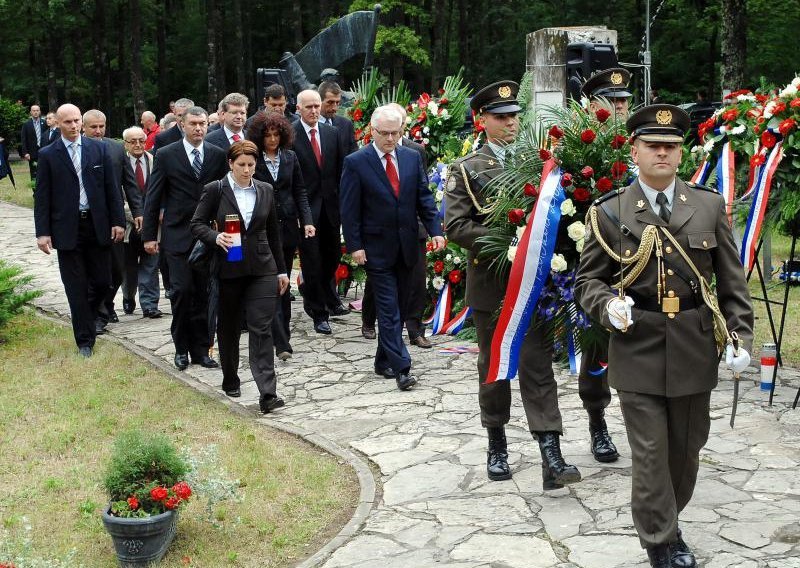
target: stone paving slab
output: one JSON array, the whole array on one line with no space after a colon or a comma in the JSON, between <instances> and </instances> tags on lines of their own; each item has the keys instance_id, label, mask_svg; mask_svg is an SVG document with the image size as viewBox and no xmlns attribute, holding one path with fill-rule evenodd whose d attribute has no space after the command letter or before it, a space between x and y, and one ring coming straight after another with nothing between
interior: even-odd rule
<instances>
[{"instance_id":1,"label":"stone paving slab","mask_svg":"<svg viewBox=\"0 0 800 568\"><path fill-rule=\"evenodd\" d=\"M630 453L616 396L608 410L608 426L623 457L615 464L597 464L589 454L588 424L578 396L576 379L559 369L557 377L565 430L562 445L566 459L580 467L584 481L561 490L542 492L539 450L528 432L516 383L512 383L512 419L507 430L514 479L490 483L485 476L485 433L479 424L475 354L440 354L437 348L461 343L451 338L434 337L435 349L410 348L419 385L409 392L397 392L393 382L372 374L375 343L360 337L358 313L332 319L333 336L316 335L299 302L293 302L293 359L276 363L280 392L288 406L264 418L257 414L258 395L247 368L247 339L242 336L243 397L234 403L249 409L259 422L296 432L336 453L363 456L375 464L376 494L362 468L360 514L330 544L302 565L330 568L418 568L448 566L459 568L642 568L648 565L630 518ZM800 411L790 407L800 382L798 370L781 369L772 408L767 405L768 394L759 390L754 368L743 375L736 428L728 428L732 386L727 370L712 396L711 437L701 456L701 467L695 496L680 520L686 537L706 568L800 568ZM31 210L0 202L0 254L35 276L34 285L44 292L36 306L66 319L69 313L54 254L48 257L36 250ZM133 316L120 315L120 323L110 325L111 334L163 368L171 364L174 353L169 336L170 315L158 320L143 320L138 306ZM221 387L221 372L193 366L181 377L205 393ZM159 307L168 315L169 303L163 299Z\"/></svg>"}]
</instances>

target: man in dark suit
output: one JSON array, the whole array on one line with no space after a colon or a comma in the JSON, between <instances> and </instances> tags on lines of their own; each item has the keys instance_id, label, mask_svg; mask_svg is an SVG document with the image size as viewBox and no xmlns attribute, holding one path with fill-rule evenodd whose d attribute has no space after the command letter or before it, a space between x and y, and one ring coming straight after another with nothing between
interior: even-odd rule
<instances>
[{"instance_id":1,"label":"man in dark suit","mask_svg":"<svg viewBox=\"0 0 800 568\"><path fill-rule=\"evenodd\" d=\"M238 93L230 93L221 100L219 107L220 108L219 115L221 127L208 134L206 138L206 142L218 146L227 152L232 143L245 139L245 132L244 128L249 102L245 95Z\"/></svg>"},{"instance_id":2,"label":"man in dark suit","mask_svg":"<svg viewBox=\"0 0 800 568\"><path fill-rule=\"evenodd\" d=\"M83 116L83 129L86 136L101 141L105 144L112 163L112 169L115 182L122 192L123 198L134 217L141 217L143 205L142 195L136 186L135 180L131 171L125 167L126 158L123 145L115 140L105 136L106 128L106 115L98 109L89 109ZM119 320L114 308L114 299L123 281L125 272L125 259L124 242L113 243L111 248L112 262L111 285L99 310L96 325L96 334L105 333L105 329L108 323L117 323Z\"/></svg>"},{"instance_id":3,"label":"man in dark suit","mask_svg":"<svg viewBox=\"0 0 800 568\"><path fill-rule=\"evenodd\" d=\"M302 268L304 309L313 320L315 332L330 335L329 312L335 316L350 313L342 304L334 290L332 283L341 256L339 204L338 193L342 162L341 150L336 128L319 123L321 100L317 91L307 90L299 93L297 106L301 119L294 123L294 142L293 149L297 156L306 186L316 232L315 236L302 239L299 249Z\"/></svg>"},{"instance_id":4,"label":"man in dark suit","mask_svg":"<svg viewBox=\"0 0 800 568\"><path fill-rule=\"evenodd\" d=\"M422 221L433 240L434 251L443 248L445 243L439 223L434 201L418 153L397 144L403 132L403 117L394 109L384 106L375 110L371 118L373 142L345 159L341 184L341 209L345 241L354 261L365 266L372 284L378 313L379 334L374 366L376 373L396 379L399 390L407 390L417 381L410 372L411 359L402 339L402 332L411 268L419 261L418 218Z\"/></svg>"},{"instance_id":5,"label":"man in dark suit","mask_svg":"<svg viewBox=\"0 0 800 568\"><path fill-rule=\"evenodd\" d=\"M30 119L23 124L21 131L21 142L20 153L23 159L27 161L29 165L31 180L36 180L38 156L39 149L47 144L48 137L46 121L41 117L41 111L39 105L34 104L30 108Z\"/></svg>"},{"instance_id":6,"label":"man in dark suit","mask_svg":"<svg viewBox=\"0 0 800 568\"><path fill-rule=\"evenodd\" d=\"M60 137L60 132L58 128L58 124L56 118L56 113L51 111L52 112L48 112L45 118L46 124L48 128L46 135L45 140L43 140L42 146L49 144L56 140Z\"/></svg>"},{"instance_id":7,"label":"man in dark suit","mask_svg":"<svg viewBox=\"0 0 800 568\"><path fill-rule=\"evenodd\" d=\"M180 140L184 137L182 126L181 118L188 108L194 107L194 103L191 99L185 98L181 98L176 101L174 105L174 111L177 121L175 127L165 129L156 135L154 145L152 150L153 156L162 147Z\"/></svg>"},{"instance_id":8,"label":"man in dark suit","mask_svg":"<svg viewBox=\"0 0 800 568\"><path fill-rule=\"evenodd\" d=\"M168 264L172 289L171 299L173 316L171 331L176 350L174 361L179 371L188 368L190 354L192 362L211 368L219 366L208 354L213 339L209 335L207 286L209 273L192 269L187 260L193 244L190 222L206 184L220 180L226 175L228 168L225 152L215 146L204 142L207 129L207 112L200 107L189 107L183 114L182 123L183 139L163 147L155 157L150 183L145 199L142 239L146 253L154 254L160 250L157 239L160 211L164 210L161 228L161 252Z\"/></svg>"},{"instance_id":9,"label":"man in dark suit","mask_svg":"<svg viewBox=\"0 0 800 568\"><path fill-rule=\"evenodd\" d=\"M124 214L120 190L114 179L111 160L104 143L80 136L82 121L80 111L75 105L65 104L58 108L57 117L61 133L60 139L42 149L34 195L35 228L38 248L48 255L55 248L58 252L59 268L70 308L74 336L81 356L91 357L96 336L94 323L97 310L110 283L110 246L112 242L121 242L124 232Z\"/></svg>"},{"instance_id":10,"label":"man in dark suit","mask_svg":"<svg viewBox=\"0 0 800 568\"><path fill-rule=\"evenodd\" d=\"M337 114L342 100L342 90L338 84L334 82L323 82L318 89L321 99L321 115L320 122L326 124L337 127L342 151L344 156L348 155L354 152L358 149L355 137L353 123L347 118Z\"/></svg>"},{"instance_id":11,"label":"man in dark suit","mask_svg":"<svg viewBox=\"0 0 800 568\"><path fill-rule=\"evenodd\" d=\"M281 114L291 123L297 120L297 116L288 107L288 100L284 89L280 84L274 83L267 86L264 91L263 104L259 109L268 112L277 112ZM248 118L245 124L245 130L247 130L252 122L255 118L255 114Z\"/></svg>"}]
</instances>

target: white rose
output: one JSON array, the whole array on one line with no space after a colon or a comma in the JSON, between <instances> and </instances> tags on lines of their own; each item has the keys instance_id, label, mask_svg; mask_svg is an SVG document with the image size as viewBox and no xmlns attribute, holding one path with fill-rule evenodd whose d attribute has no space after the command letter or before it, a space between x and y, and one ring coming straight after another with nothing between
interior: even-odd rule
<instances>
[{"instance_id":1,"label":"white rose","mask_svg":"<svg viewBox=\"0 0 800 568\"><path fill-rule=\"evenodd\" d=\"M792 80L791 85L793 85L795 87L800 89L800 76L797 76Z\"/></svg>"},{"instance_id":2,"label":"white rose","mask_svg":"<svg viewBox=\"0 0 800 568\"><path fill-rule=\"evenodd\" d=\"M452 254L447 254L445 258L445 260L449 262L452 261Z\"/></svg>"},{"instance_id":3,"label":"white rose","mask_svg":"<svg viewBox=\"0 0 800 568\"><path fill-rule=\"evenodd\" d=\"M738 95L737 97L737 101L741 102L750 101L755 101L755 97L752 95L746 95L742 94L744 95Z\"/></svg>"},{"instance_id":4,"label":"white rose","mask_svg":"<svg viewBox=\"0 0 800 568\"><path fill-rule=\"evenodd\" d=\"M729 134L735 135L739 135L746 131L746 126L742 124L741 124L732 128L729 132Z\"/></svg>"},{"instance_id":5,"label":"white rose","mask_svg":"<svg viewBox=\"0 0 800 568\"><path fill-rule=\"evenodd\" d=\"M721 125L719 128L719 132L720 134L725 133L728 129L726 125Z\"/></svg>"},{"instance_id":6,"label":"white rose","mask_svg":"<svg viewBox=\"0 0 800 568\"><path fill-rule=\"evenodd\" d=\"M429 114L436 115L438 112L438 106L435 102L431 101L430 103L429 101L427 108L429 112Z\"/></svg>"},{"instance_id":7,"label":"white rose","mask_svg":"<svg viewBox=\"0 0 800 568\"><path fill-rule=\"evenodd\" d=\"M701 152L703 149L703 147L699 145L696 145L691 148L691 153L695 154Z\"/></svg>"},{"instance_id":8,"label":"white rose","mask_svg":"<svg viewBox=\"0 0 800 568\"><path fill-rule=\"evenodd\" d=\"M423 129L423 133L424 135L428 135L430 132L430 128L427 126L426 125Z\"/></svg>"},{"instance_id":9,"label":"white rose","mask_svg":"<svg viewBox=\"0 0 800 568\"><path fill-rule=\"evenodd\" d=\"M576 250L578 253L582 253L583 247L584 249L585 240L586 239L582 238L576 242Z\"/></svg>"},{"instance_id":10,"label":"white rose","mask_svg":"<svg viewBox=\"0 0 800 568\"><path fill-rule=\"evenodd\" d=\"M559 254L554 254L551 260L551 270L554 272L561 272L567 269L568 265L563 255Z\"/></svg>"},{"instance_id":11,"label":"white rose","mask_svg":"<svg viewBox=\"0 0 800 568\"><path fill-rule=\"evenodd\" d=\"M429 138L423 138L422 142L424 145L428 145L430 141Z\"/></svg>"},{"instance_id":12,"label":"white rose","mask_svg":"<svg viewBox=\"0 0 800 568\"><path fill-rule=\"evenodd\" d=\"M575 221L574 223L570 224L567 228L568 235L572 240L577 241L583 239L585 235L585 228L584 224L580 221Z\"/></svg>"},{"instance_id":13,"label":"white rose","mask_svg":"<svg viewBox=\"0 0 800 568\"><path fill-rule=\"evenodd\" d=\"M513 263L516 253L517 249L517 245L510 245L507 252L507 257L509 261Z\"/></svg>"},{"instance_id":14,"label":"white rose","mask_svg":"<svg viewBox=\"0 0 800 568\"><path fill-rule=\"evenodd\" d=\"M566 199L561 203L560 208L562 215L570 216L574 215L577 211L571 199Z\"/></svg>"},{"instance_id":15,"label":"white rose","mask_svg":"<svg viewBox=\"0 0 800 568\"><path fill-rule=\"evenodd\" d=\"M433 278L432 283L433 287L437 290L441 290L444 286L444 281L442 277L437 276Z\"/></svg>"},{"instance_id":16,"label":"white rose","mask_svg":"<svg viewBox=\"0 0 800 568\"><path fill-rule=\"evenodd\" d=\"M444 196L444 192L440 190L439 189L436 193L435 197L437 202L441 202Z\"/></svg>"},{"instance_id":17,"label":"white rose","mask_svg":"<svg viewBox=\"0 0 800 568\"><path fill-rule=\"evenodd\" d=\"M453 258L453 262L456 266L457 265L461 264L462 260L460 257L457 256Z\"/></svg>"},{"instance_id":18,"label":"white rose","mask_svg":"<svg viewBox=\"0 0 800 568\"><path fill-rule=\"evenodd\" d=\"M797 86L791 83L780 92L779 97L792 97L796 95L798 91Z\"/></svg>"}]
</instances>

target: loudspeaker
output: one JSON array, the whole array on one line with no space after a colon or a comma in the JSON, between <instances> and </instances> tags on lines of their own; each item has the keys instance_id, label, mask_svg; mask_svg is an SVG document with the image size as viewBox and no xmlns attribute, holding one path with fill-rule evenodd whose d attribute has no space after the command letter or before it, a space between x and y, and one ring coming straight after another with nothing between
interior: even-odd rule
<instances>
[{"instance_id":1,"label":"loudspeaker","mask_svg":"<svg viewBox=\"0 0 800 568\"><path fill-rule=\"evenodd\" d=\"M579 102L581 98L581 87L588 78L599 71L618 66L618 61L613 45L609 44L589 43L574 43L567 46L565 55L566 67L566 91L568 96Z\"/></svg>"},{"instance_id":2,"label":"loudspeaker","mask_svg":"<svg viewBox=\"0 0 800 568\"><path fill-rule=\"evenodd\" d=\"M281 85L286 93L287 98L288 108L294 109L296 96L287 71L283 69L275 68L257 68L256 89L257 102L260 106L264 98L264 91L268 86L276 83Z\"/></svg>"}]
</instances>

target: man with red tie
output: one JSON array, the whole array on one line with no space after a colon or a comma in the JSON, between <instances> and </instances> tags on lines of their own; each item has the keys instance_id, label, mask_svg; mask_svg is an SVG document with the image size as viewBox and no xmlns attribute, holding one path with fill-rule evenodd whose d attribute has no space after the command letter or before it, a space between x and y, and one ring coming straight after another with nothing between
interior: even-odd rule
<instances>
[{"instance_id":1,"label":"man with red tie","mask_svg":"<svg viewBox=\"0 0 800 568\"><path fill-rule=\"evenodd\" d=\"M245 95L238 93L229 93L219 102L219 117L222 127L209 132L206 138L206 142L213 144L227 151L233 143L245 139L245 123L247 116L247 108L250 102Z\"/></svg>"},{"instance_id":2,"label":"man with red tie","mask_svg":"<svg viewBox=\"0 0 800 568\"><path fill-rule=\"evenodd\" d=\"M378 317L379 337L374 363L375 373L395 379L400 390L409 390L417 381L411 373L411 359L402 337L408 293L411 288L410 278L414 264L419 261L418 218L432 237L434 251L443 248L445 243L437 217L437 212L420 156L416 151L397 145L404 131L402 115L395 109L385 105L376 109L371 118L373 142L345 158L340 188L340 206L345 242L354 260L365 267L373 288Z\"/></svg>"}]
</instances>

